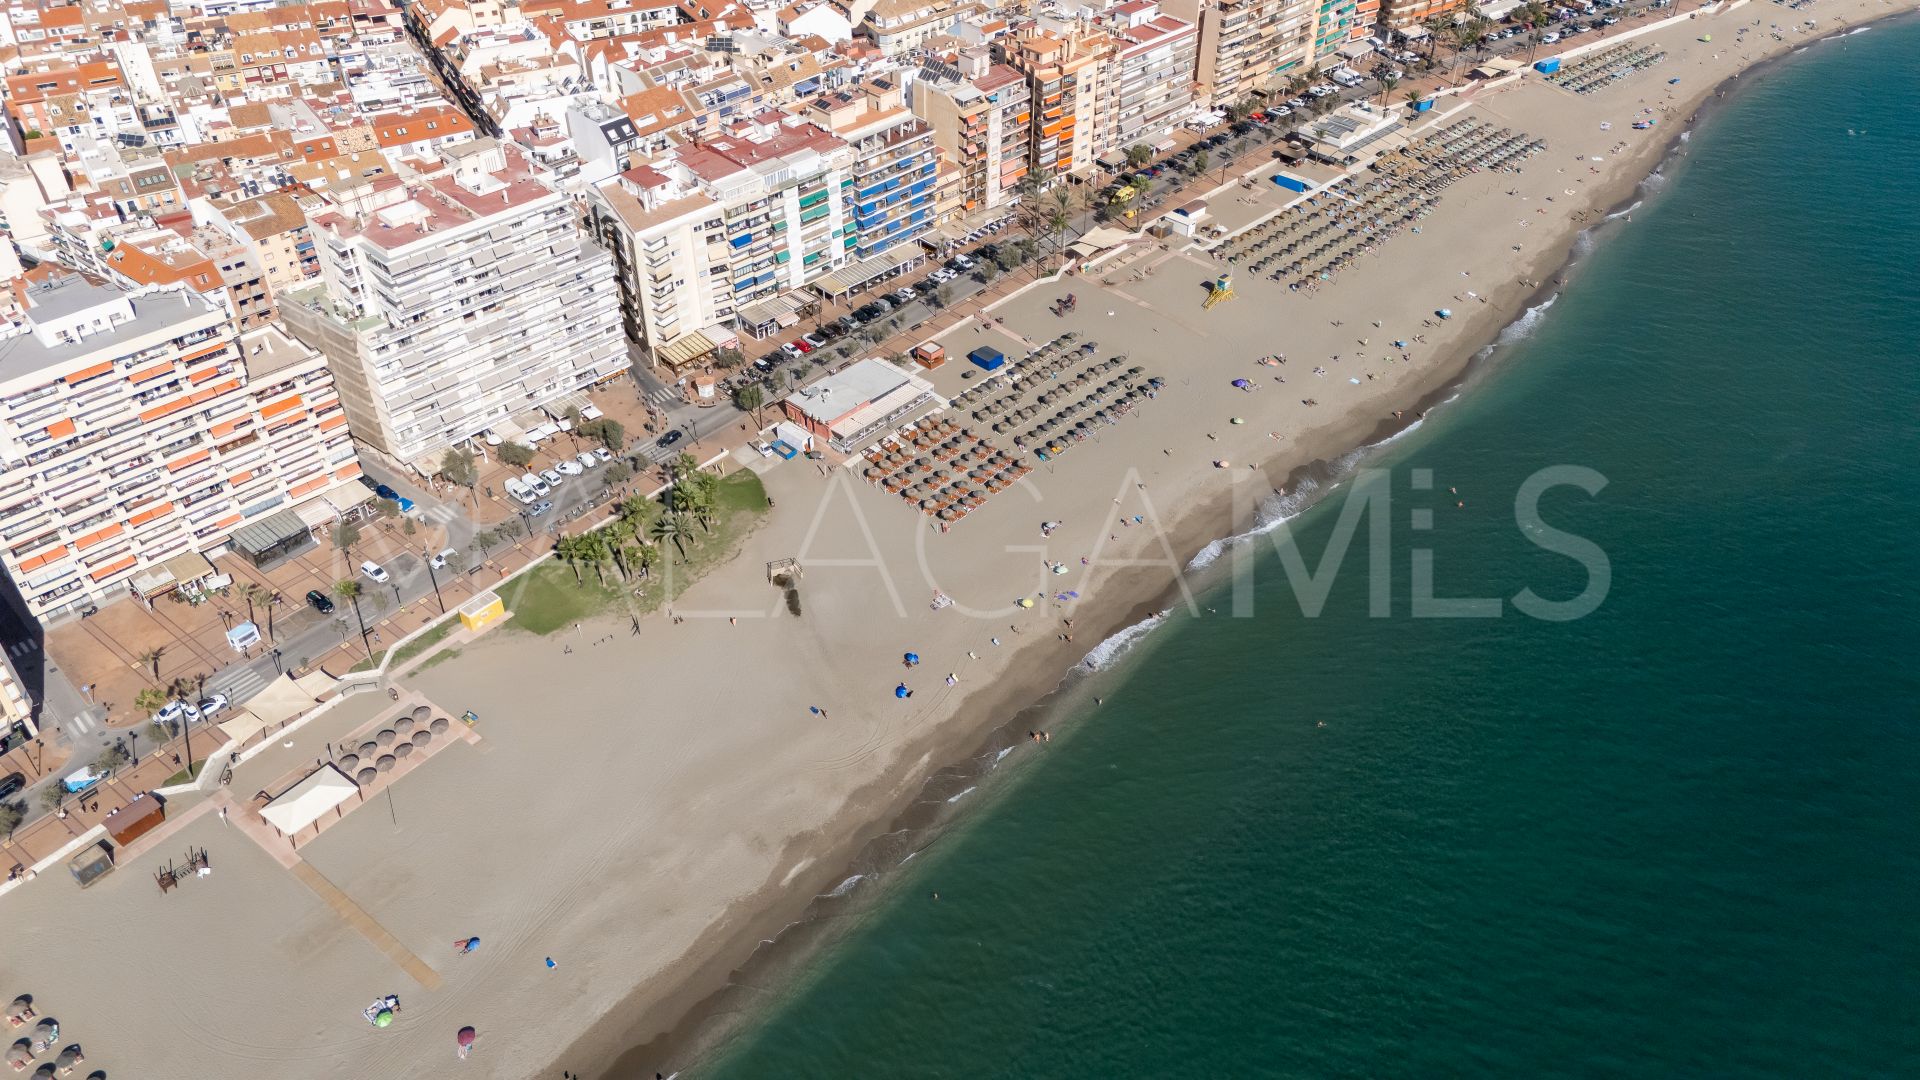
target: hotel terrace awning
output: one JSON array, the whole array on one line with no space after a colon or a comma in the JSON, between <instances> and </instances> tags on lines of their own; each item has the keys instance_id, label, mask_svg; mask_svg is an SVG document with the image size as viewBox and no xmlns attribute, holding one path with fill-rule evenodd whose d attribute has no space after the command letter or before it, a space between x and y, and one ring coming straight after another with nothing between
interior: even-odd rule
<instances>
[{"instance_id":1,"label":"hotel terrace awning","mask_svg":"<svg viewBox=\"0 0 1920 1080\"><path fill-rule=\"evenodd\" d=\"M262 818L283 834L293 836L357 794L358 786L334 765L326 764L265 805L260 811Z\"/></svg>"},{"instance_id":2,"label":"hotel terrace awning","mask_svg":"<svg viewBox=\"0 0 1920 1080\"><path fill-rule=\"evenodd\" d=\"M738 325L752 333L759 329L766 329L777 326L793 326L799 322L798 311L803 301L792 292L752 304L739 310L735 317Z\"/></svg>"},{"instance_id":3,"label":"hotel terrace awning","mask_svg":"<svg viewBox=\"0 0 1920 1080\"><path fill-rule=\"evenodd\" d=\"M195 551L188 551L143 568L132 577L130 585L140 596L149 597L165 592L181 584L212 575L216 571L205 556Z\"/></svg>"},{"instance_id":4,"label":"hotel terrace awning","mask_svg":"<svg viewBox=\"0 0 1920 1080\"><path fill-rule=\"evenodd\" d=\"M863 286L912 262L926 258L924 250L914 250L910 244L906 249L889 251L835 271L812 283L812 287L828 297L838 296Z\"/></svg>"},{"instance_id":5,"label":"hotel terrace awning","mask_svg":"<svg viewBox=\"0 0 1920 1080\"><path fill-rule=\"evenodd\" d=\"M676 369L687 366L716 350L715 345L701 331L694 331L654 351L656 362Z\"/></svg>"},{"instance_id":6,"label":"hotel terrace awning","mask_svg":"<svg viewBox=\"0 0 1920 1080\"><path fill-rule=\"evenodd\" d=\"M293 509L285 509L277 512L259 521L243 526L232 535L234 547L257 564L264 559L283 553L310 536L309 527Z\"/></svg>"}]
</instances>

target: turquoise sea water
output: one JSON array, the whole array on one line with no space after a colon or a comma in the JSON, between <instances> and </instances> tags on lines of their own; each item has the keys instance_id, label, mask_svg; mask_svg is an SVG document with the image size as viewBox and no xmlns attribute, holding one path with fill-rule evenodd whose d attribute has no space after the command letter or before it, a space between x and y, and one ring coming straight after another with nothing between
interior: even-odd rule
<instances>
[{"instance_id":1,"label":"turquoise sea water","mask_svg":"<svg viewBox=\"0 0 1920 1080\"><path fill-rule=\"evenodd\" d=\"M1321 618L1305 619L1270 548L1255 559L1254 614L1176 616L1125 662L1102 707L1055 723L1056 740L987 790L969 818L909 865L789 992L688 1074L709 1077L1915 1076L1920 1069L1920 734L1916 732L1920 417L1920 124L1920 23L1908 21L1816 47L1747 85L1697 132L1662 190L1590 255L1532 336L1502 351L1489 378L1380 456L1392 469L1394 617L1368 618L1362 532ZM1514 522L1513 495L1537 469L1568 464L1596 469L1609 483L1596 497L1562 487L1542 500L1546 523L1597 542L1612 566L1606 603L1584 620L1410 618L1410 549L1431 548L1439 596L1574 595L1587 579L1578 563L1535 546ZM1337 493L1292 524L1310 564L1317 560L1345 500ZM1435 490L1414 491L1413 469L1433 469ZM1432 531L1408 528L1418 508L1432 508Z\"/></svg>"}]
</instances>

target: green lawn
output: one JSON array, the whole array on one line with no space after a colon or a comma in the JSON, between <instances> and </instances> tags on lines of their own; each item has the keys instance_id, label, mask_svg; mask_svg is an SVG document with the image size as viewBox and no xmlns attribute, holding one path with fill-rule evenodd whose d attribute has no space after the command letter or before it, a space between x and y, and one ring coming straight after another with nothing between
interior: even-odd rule
<instances>
[{"instance_id":1,"label":"green lawn","mask_svg":"<svg viewBox=\"0 0 1920 1080\"><path fill-rule=\"evenodd\" d=\"M430 668L459 656L462 650L456 647L442 650L423 662L414 669L415 673L423 672Z\"/></svg>"},{"instance_id":2,"label":"green lawn","mask_svg":"<svg viewBox=\"0 0 1920 1080\"><path fill-rule=\"evenodd\" d=\"M505 606L513 613L512 628L547 635L581 620L623 608L642 615L662 605L669 583L676 594L708 571L728 560L767 510L765 490L756 474L743 470L724 478L718 487L714 528L711 534L697 527L683 540L685 555L670 541L663 544L663 563L649 578L622 582L615 568L574 567L557 560L549 561L501 590Z\"/></svg>"},{"instance_id":3,"label":"green lawn","mask_svg":"<svg viewBox=\"0 0 1920 1080\"><path fill-rule=\"evenodd\" d=\"M459 624L457 618L448 618L392 652L391 663L397 666L421 654L448 636Z\"/></svg>"}]
</instances>

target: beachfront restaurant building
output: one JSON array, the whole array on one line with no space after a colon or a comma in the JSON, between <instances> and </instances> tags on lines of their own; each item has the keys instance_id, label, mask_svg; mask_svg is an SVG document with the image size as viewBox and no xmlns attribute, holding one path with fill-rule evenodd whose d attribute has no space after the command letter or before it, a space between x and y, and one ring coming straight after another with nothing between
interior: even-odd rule
<instances>
[{"instance_id":1,"label":"beachfront restaurant building","mask_svg":"<svg viewBox=\"0 0 1920 1080\"><path fill-rule=\"evenodd\" d=\"M883 360L869 357L799 390L782 400L782 411L789 420L839 452L849 454L874 441L915 413L938 400L930 383Z\"/></svg>"}]
</instances>

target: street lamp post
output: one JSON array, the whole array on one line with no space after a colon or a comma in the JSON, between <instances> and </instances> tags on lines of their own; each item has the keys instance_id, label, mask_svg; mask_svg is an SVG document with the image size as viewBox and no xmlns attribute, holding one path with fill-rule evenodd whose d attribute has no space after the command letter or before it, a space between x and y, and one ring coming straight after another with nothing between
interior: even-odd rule
<instances>
[{"instance_id":1,"label":"street lamp post","mask_svg":"<svg viewBox=\"0 0 1920 1080\"><path fill-rule=\"evenodd\" d=\"M435 592L436 598L441 614L446 614L444 600L441 595L433 565L432 559L429 555L426 563L429 576Z\"/></svg>"}]
</instances>

